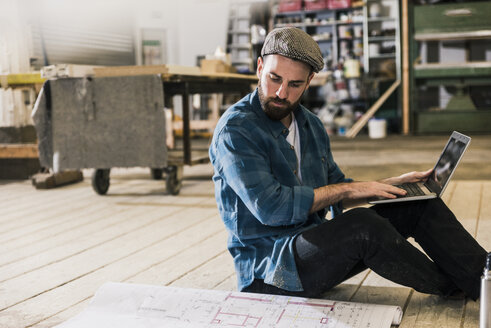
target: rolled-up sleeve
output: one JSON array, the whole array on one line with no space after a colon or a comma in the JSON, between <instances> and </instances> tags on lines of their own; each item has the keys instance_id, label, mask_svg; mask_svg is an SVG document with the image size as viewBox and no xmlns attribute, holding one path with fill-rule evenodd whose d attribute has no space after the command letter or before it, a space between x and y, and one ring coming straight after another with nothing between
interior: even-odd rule
<instances>
[{"instance_id":1,"label":"rolled-up sleeve","mask_svg":"<svg viewBox=\"0 0 491 328\"><path fill-rule=\"evenodd\" d=\"M221 177L232 189L251 213L263 224L272 226L293 225L306 221L314 198L314 192L312 187L299 185L289 186L281 183L275 176L273 171L270 156L275 156L268 153L267 148L258 138L252 141L253 132L244 127L231 124L224 127L219 133L218 138L214 139L212 159L213 165Z\"/></svg>"}]
</instances>

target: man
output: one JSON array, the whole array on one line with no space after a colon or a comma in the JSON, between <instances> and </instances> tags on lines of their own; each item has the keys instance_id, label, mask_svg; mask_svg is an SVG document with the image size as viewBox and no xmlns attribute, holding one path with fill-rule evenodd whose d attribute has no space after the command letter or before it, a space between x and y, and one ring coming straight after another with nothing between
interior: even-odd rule
<instances>
[{"instance_id":1,"label":"man","mask_svg":"<svg viewBox=\"0 0 491 328\"><path fill-rule=\"evenodd\" d=\"M267 37L258 60L258 88L227 110L216 127L209 154L214 168L215 192L219 211L229 233L228 248L233 257L237 274L239 290L243 291L315 297L368 267L383 277L422 292L447 296L462 292L474 299L479 298L479 279L486 255L485 250L470 236L440 199L399 203L395 205L377 205L370 208L355 208L343 213L343 208L362 202L370 197L384 197L393 198L404 195L405 191L392 185L425 180L432 172L413 172L376 182L354 182L346 178L334 161L330 149L329 139L320 120L299 103L315 73L323 68L323 59L317 43L306 33L293 27L274 29ZM407 237L414 237L431 259L408 242ZM332 220L324 219L328 210L332 213Z\"/></svg>"}]
</instances>

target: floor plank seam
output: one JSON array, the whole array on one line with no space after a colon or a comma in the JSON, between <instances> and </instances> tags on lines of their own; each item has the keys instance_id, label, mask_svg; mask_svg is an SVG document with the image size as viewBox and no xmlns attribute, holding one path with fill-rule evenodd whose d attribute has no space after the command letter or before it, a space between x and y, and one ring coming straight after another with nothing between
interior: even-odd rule
<instances>
[{"instance_id":1,"label":"floor plank seam","mask_svg":"<svg viewBox=\"0 0 491 328\"><path fill-rule=\"evenodd\" d=\"M42 222L46 218L60 216L74 210L71 208L67 209L63 208L58 208L51 212L45 213L46 208L40 208L38 212L18 212L18 215L8 215L4 216L5 220L1 223L0 237L7 235L17 230L25 228L26 224L32 224L38 222ZM45 216L38 217L38 213L43 213ZM46 207L55 207L50 205L49 205ZM12 226L12 223L17 224ZM30 222L34 220L37 221ZM10 226L7 225L10 224Z\"/></svg>"},{"instance_id":2,"label":"floor plank seam","mask_svg":"<svg viewBox=\"0 0 491 328\"><path fill-rule=\"evenodd\" d=\"M0 313L1 312L9 308L19 304L23 302L36 297L50 291L65 285L76 280L91 274L104 267L115 263L123 259L135 254L164 240L172 237L172 234L166 237L134 251L112 261L91 270L90 271L80 275L65 282L56 286L47 289L41 292L20 301L10 305L4 308L0 309ZM190 228L194 225L192 224L189 225L175 233L179 233ZM148 226L156 221L151 221L150 223L143 226L138 229ZM129 232L121 235L125 235L132 232ZM202 240L209 239L206 238Z\"/></svg>"},{"instance_id":3,"label":"floor plank seam","mask_svg":"<svg viewBox=\"0 0 491 328\"><path fill-rule=\"evenodd\" d=\"M459 182L455 182L452 186L451 190L447 191L448 192L449 192L448 200L448 204L450 204L454 195L454 193L457 188L457 183Z\"/></svg>"},{"instance_id":4,"label":"floor plank seam","mask_svg":"<svg viewBox=\"0 0 491 328\"><path fill-rule=\"evenodd\" d=\"M96 271L100 269L100 267L89 272L76 277L63 283L47 289L43 291L29 297L25 299L19 301L15 303L11 304L6 307L0 309L0 312L4 311L10 308L20 304L24 302L35 298L43 294L56 289L76 280L81 278Z\"/></svg>"},{"instance_id":5,"label":"floor plank seam","mask_svg":"<svg viewBox=\"0 0 491 328\"><path fill-rule=\"evenodd\" d=\"M105 240L86 248L73 253L61 258L52 261L19 274L0 281L1 284L9 280L19 277L23 275L59 262L66 260L72 257L83 253L89 250L102 245L107 242L111 241L125 235L126 234L122 234L110 239ZM47 249L38 253L29 255L23 259L28 258L39 254L46 251L48 251L51 249ZM107 228L113 226L120 224L122 222L117 222L100 229L102 230ZM11 262L7 264L0 265L0 267L20 261L21 259L16 260ZM61 245L57 245L51 248L53 249L58 247ZM130 216L127 220L133 219ZM127 232L131 233L132 231Z\"/></svg>"},{"instance_id":6,"label":"floor plank seam","mask_svg":"<svg viewBox=\"0 0 491 328\"><path fill-rule=\"evenodd\" d=\"M0 310L0 312L34 298L47 292L51 291L91 274L104 267L115 263L123 259L141 251L146 248L153 246L155 244L172 237L174 235L170 235L153 243L126 255L111 262L107 263L88 272L82 275L76 277L63 283L51 288L47 289L42 292L10 305ZM206 238L205 238L190 246L195 246L203 241L208 239L215 235L217 231L215 231ZM175 232L175 234L180 233L194 226L194 224L191 224L180 230ZM87 298L81 301L71 305L70 307L73 306L87 299ZM211 216L203 221L204 222L209 219L212 219L213 215ZM165 260L171 258L174 254ZM69 308L68 306L63 311ZM36 322L32 325L37 324ZM127 279L122 280L126 281ZM46 318L41 320L45 320Z\"/></svg>"},{"instance_id":7,"label":"floor plank seam","mask_svg":"<svg viewBox=\"0 0 491 328\"><path fill-rule=\"evenodd\" d=\"M23 211L19 213L18 208L12 208L12 210L2 214L4 215L1 217L6 219L1 220L0 223L1 224L9 220L12 218L6 215L11 215L15 212L14 218L24 215L34 213L39 213L39 210L42 209L53 207L53 205L58 205L57 203L53 204L53 201L57 201L65 203L73 201L79 202L93 197L93 195L87 194L82 197L77 194L72 194L67 197L63 197L61 201L57 199L56 195L50 195L46 197L47 199L36 200L38 201L37 206L28 208ZM15 200L21 203L24 201L22 200ZM43 202L39 205L39 201Z\"/></svg>"},{"instance_id":8,"label":"floor plank seam","mask_svg":"<svg viewBox=\"0 0 491 328\"><path fill-rule=\"evenodd\" d=\"M77 252L69 256L51 262L51 263L38 267L37 269L45 267L51 264L58 263L68 258L85 252L89 250L102 245L106 243L117 239L121 237L129 234L135 231L139 230L155 223L163 219L161 218L156 218L156 219L149 222L132 230L118 235L113 237L114 238L107 239L91 246ZM175 211L168 214L171 215L176 213L180 210ZM9 280L13 278L9 278L9 279L2 281L0 281L0 283ZM30 272L35 270L33 270L23 273L24 274ZM117 224L117 223L110 225L112 226ZM130 219L132 218L127 218Z\"/></svg>"},{"instance_id":9,"label":"floor plank seam","mask_svg":"<svg viewBox=\"0 0 491 328\"><path fill-rule=\"evenodd\" d=\"M14 200L17 202L22 202L34 199L35 198L38 202L52 198L53 195L57 196L61 193L60 190L38 190L29 188L29 191L22 189L17 192L23 195L14 197L10 200ZM70 192L70 197L74 197L79 194L84 192L82 188L78 190ZM12 212L16 209L15 208L11 208ZM41 195L39 197L33 197L33 196Z\"/></svg>"},{"instance_id":10,"label":"floor plank seam","mask_svg":"<svg viewBox=\"0 0 491 328\"><path fill-rule=\"evenodd\" d=\"M56 245L53 245L53 247L44 249L36 253L30 254L26 256L4 263L0 264L0 267L14 263L39 254L50 250L56 248L60 246L60 244ZM64 230L49 236L45 236L45 238L49 238L55 236L61 235L62 234L79 228L83 226L91 224L101 219L100 217L96 217L95 219L69 229ZM16 248L16 249L25 247L30 246L36 243L45 239L38 239L40 240L35 240L30 243L24 244ZM103 230L116 225L120 224L120 221L100 228L99 230ZM121 209L111 214L118 214L128 209ZM125 221L132 219L129 216Z\"/></svg>"},{"instance_id":11,"label":"floor plank seam","mask_svg":"<svg viewBox=\"0 0 491 328\"><path fill-rule=\"evenodd\" d=\"M348 301L351 301L356 294L362 286L365 281L369 275L372 271L373 270L368 270L368 271L363 278L359 283L357 287L353 293L349 298Z\"/></svg>"},{"instance_id":12,"label":"floor plank seam","mask_svg":"<svg viewBox=\"0 0 491 328\"><path fill-rule=\"evenodd\" d=\"M30 222L32 218L36 218L37 222L43 222L47 218L54 218L65 215L77 210L86 208L86 205L82 205L74 208L59 208L55 205L48 202L48 207L56 207L56 211L45 213L45 216L39 217L38 218L37 214L42 212L36 211L34 214L29 212L22 214L25 218L25 220L19 220L17 216L7 218L6 221L10 221L14 220L20 226L14 226L7 230L0 231L0 235L4 235L16 230L23 229L27 223L34 223ZM91 212L97 210L97 208L105 206L100 202L95 209L91 210Z\"/></svg>"},{"instance_id":13,"label":"floor plank seam","mask_svg":"<svg viewBox=\"0 0 491 328\"><path fill-rule=\"evenodd\" d=\"M189 207L196 208L216 208L216 205L200 204L179 204L159 203L149 203L125 202L117 202L114 204L120 205L124 205L149 206L168 207L168 206L184 208L191 208Z\"/></svg>"},{"instance_id":14,"label":"floor plank seam","mask_svg":"<svg viewBox=\"0 0 491 328\"><path fill-rule=\"evenodd\" d=\"M462 314L460 323L459 327L462 328L464 328L466 316L467 308L468 301L466 300L468 299L464 300L464 304Z\"/></svg>"},{"instance_id":15,"label":"floor plank seam","mask_svg":"<svg viewBox=\"0 0 491 328\"><path fill-rule=\"evenodd\" d=\"M79 228L79 227L92 224L97 221L103 219L104 214L105 215L109 213L104 213L97 216L92 220L86 222L82 222L81 224L74 226L69 227L64 230L61 230L57 232L43 236L42 235L39 239L35 239L26 243L14 246L16 250L21 248L28 247L34 244L51 238ZM22 239L30 240L34 238L30 238L31 233L22 236ZM119 210L110 213L111 215L120 213L128 208ZM9 253L10 250L0 252L0 255L5 253ZM71 219L74 220L73 216ZM78 217L74 218L77 219Z\"/></svg>"},{"instance_id":16,"label":"floor plank seam","mask_svg":"<svg viewBox=\"0 0 491 328\"><path fill-rule=\"evenodd\" d=\"M122 257L99 268L98 269L102 268L103 267L117 262L123 259L131 256L137 253L142 251L147 248L149 248L170 238L177 234L181 233L191 228L196 224L192 223L179 230L178 230L169 235L150 244L146 245L146 246L128 254ZM192 246L196 245L207 239L211 237L212 235L202 240L192 245ZM205 218L202 222L204 222L207 220L211 218L210 216L209 218ZM123 280L125 281L129 278L125 279ZM156 264L152 265L153 266Z\"/></svg>"},{"instance_id":17,"label":"floor plank seam","mask_svg":"<svg viewBox=\"0 0 491 328\"><path fill-rule=\"evenodd\" d=\"M169 260L170 259L180 252L179 250L177 253L174 253L168 256L164 259L149 266L129 276L122 280L123 281L127 281L136 276L142 273ZM219 229L214 231L208 235L204 238L199 240L192 244L187 247L191 248L211 238L221 231L223 229Z\"/></svg>"},{"instance_id":18,"label":"floor plank seam","mask_svg":"<svg viewBox=\"0 0 491 328\"><path fill-rule=\"evenodd\" d=\"M227 280L231 278L237 274L235 272L231 274L221 281L213 286L212 288L214 289L218 286L223 283Z\"/></svg>"},{"instance_id":19,"label":"floor plank seam","mask_svg":"<svg viewBox=\"0 0 491 328\"><path fill-rule=\"evenodd\" d=\"M85 298L59 311L49 316L42 318L42 319L35 322L26 326L25 327L25 328L29 328L34 326L44 321L54 317L59 314L69 309L70 308L75 306L93 297L95 295L91 295L91 296Z\"/></svg>"},{"instance_id":20,"label":"floor plank seam","mask_svg":"<svg viewBox=\"0 0 491 328\"><path fill-rule=\"evenodd\" d=\"M477 236L478 230L481 217L481 209L483 202L483 190L484 188L483 183L480 183L480 190L479 195L480 195L478 204L477 217L475 229L473 236L475 239Z\"/></svg>"},{"instance_id":21,"label":"floor plank seam","mask_svg":"<svg viewBox=\"0 0 491 328\"><path fill-rule=\"evenodd\" d=\"M208 259L197 266L194 267L188 271L181 275L177 277L173 280L167 283L168 287L169 286L176 281L190 274L214 259L227 252L227 250L224 250L213 256L209 258Z\"/></svg>"},{"instance_id":22,"label":"floor plank seam","mask_svg":"<svg viewBox=\"0 0 491 328\"><path fill-rule=\"evenodd\" d=\"M411 300L414 293L414 289L411 288L408 296L406 300L402 310L403 310L403 313L406 313L406 311L409 305Z\"/></svg>"}]
</instances>

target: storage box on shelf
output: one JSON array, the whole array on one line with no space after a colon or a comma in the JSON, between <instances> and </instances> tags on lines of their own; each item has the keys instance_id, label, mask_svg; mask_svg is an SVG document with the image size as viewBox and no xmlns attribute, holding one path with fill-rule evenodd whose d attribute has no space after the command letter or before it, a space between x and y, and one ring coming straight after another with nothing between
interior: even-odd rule
<instances>
[{"instance_id":1,"label":"storage box on shelf","mask_svg":"<svg viewBox=\"0 0 491 328\"><path fill-rule=\"evenodd\" d=\"M287 12L298 11L302 10L302 0L280 0L279 7L279 9L278 7L279 12Z\"/></svg>"},{"instance_id":2,"label":"storage box on shelf","mask_svg":"<svg viewBox=\"0 0 491 328\"><path fill-rule=\"evenodd\" d=\"M305 10L322 10L327 8L327 0L305 0Z\"/></svg>"},{"instance_id":3,"label":"storage box on shelf","mask_svg":"<svg viewBox=\"0 0 491 328\"><path fill-rule=\"evenodd\" d=\"M349 8L351 5L351 0L327 0L327 8L330 9L342 9Z\"/></svg>"}]
</instances>

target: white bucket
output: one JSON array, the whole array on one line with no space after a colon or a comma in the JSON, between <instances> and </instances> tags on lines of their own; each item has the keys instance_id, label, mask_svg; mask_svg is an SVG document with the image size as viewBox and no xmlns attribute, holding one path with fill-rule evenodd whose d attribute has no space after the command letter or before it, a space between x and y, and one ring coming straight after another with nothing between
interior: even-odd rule
<instances>
[{"instance_id":1,"label":"white bucket","mask_svg":"<svg viewBox=\"0 0 491 328\"><path fill-rule=\"evenodd\" d=\"M387 133L387 121L384 119L370 119L368 123L368 127L369 137L373 139L385 138Z\"/></svg>"}]
</instances>

